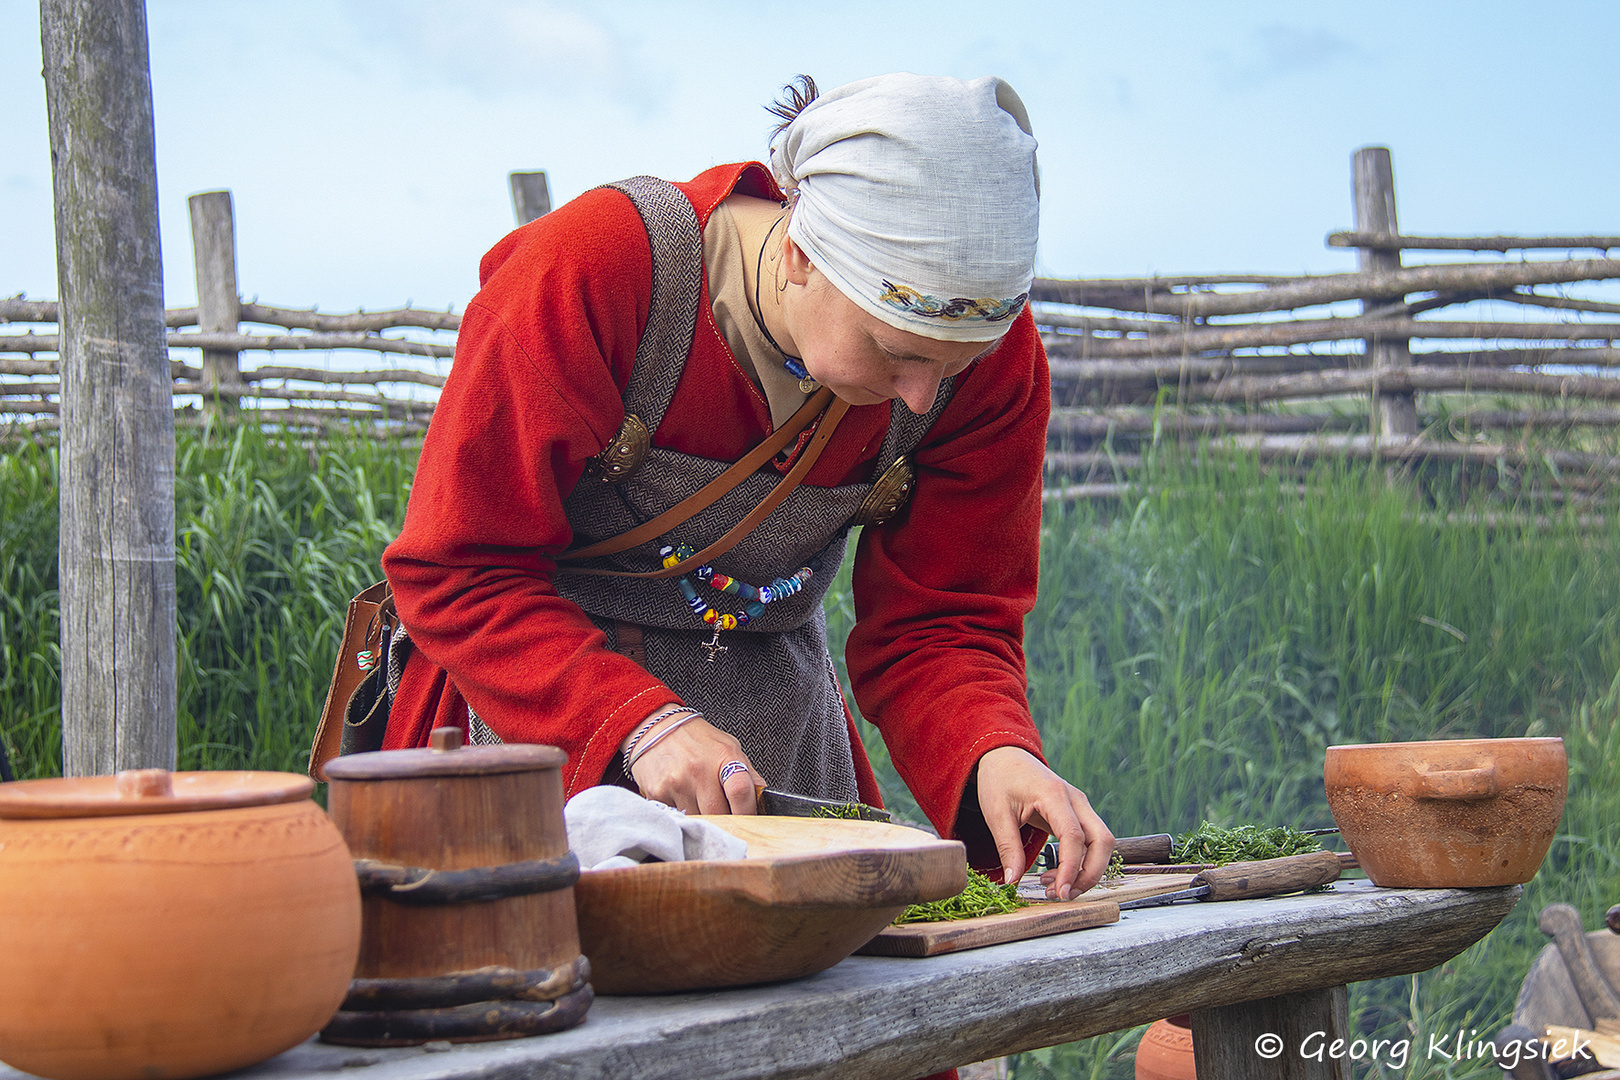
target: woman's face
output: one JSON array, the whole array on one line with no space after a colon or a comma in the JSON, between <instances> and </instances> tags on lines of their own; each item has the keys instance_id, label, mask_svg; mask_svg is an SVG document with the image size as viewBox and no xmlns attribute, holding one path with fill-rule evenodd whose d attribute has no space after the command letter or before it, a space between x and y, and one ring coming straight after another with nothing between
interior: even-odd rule
<instances>
[{"instance_id":1,"label":"woman's face","mask_svg":"<svg viewBox=\"0 0 1620 1080\"><path fill-rule=\"evenodd\" d=\"M914 414L924 414L932 407L941 381L966 369L974 360L993 351L1000 342L963 342L938 340L897 329L861 309L838 290L788 241L786 287L781 296L782 314L793 344L782 343L791 351L795 349L813 378L852 405L869 405L899 398Z\"/></svg>"}]
</instances>

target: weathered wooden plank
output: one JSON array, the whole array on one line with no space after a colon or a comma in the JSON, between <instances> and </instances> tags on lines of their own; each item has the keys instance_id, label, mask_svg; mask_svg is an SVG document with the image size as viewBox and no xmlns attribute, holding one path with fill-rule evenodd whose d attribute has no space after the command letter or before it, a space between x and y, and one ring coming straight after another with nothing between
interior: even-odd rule
<instances>
[{"instance_id":1,"label":"weathered wooden plank","mask_svg":"<svg viewBox=\"0 0 1620 1080\"><path fill-rule=\"evenodd\" d=\"M1060 407L1052 409L1048 427L1048 437L1100 438L1110 434L1145 434L1159 431L1185 435L1215 434L1226 432L1306 433L1334 429L1350 429L1357 426L1358 418L1331 414L1260 414L1190 415L1172 410L1110 409L1098 410Z\"/></svg>"},{"instance_id":2,"label":"weathered wooden plank","mask_svg":"<svg viewBox=\"0 0 1620 1080\"><path fill-rule=\"evenodd\" d=\"M54 301L29 301L19 297L0 298L0 323L17 322L25 323L44 322L57 322L58 304Z\"/></svg>"},{"instance_id":3,"label":"weathered wooden plank","mask_svg":"<svg viewBox=\"0 0 1620 1080\"><path fill-rule=\"evenodd\" d=\"M1620 338L1620 323L1514 322L1487 320L1423 320L1360 316L1352 317L1201 327L1183 331L1173 326L1164 333L1132 338L1103 338L1061 334L1043 335L1043 343L1055 357L1081 356L1093 362L1154 357L1169 359L1187 356L1196 361L1199 355L1221 350L1295 345L1360 338L1481 339L1522 339L1556 341L1607 341ZM1234 357L1238 364L1278 361L1284 357Z\"/></svg>"},{"instance_id":4,"label":"weathered wooden plank","mask_svg":"<svg viewBox=\"0 0 1620 1080\"><path fill-rule=\"evenodd\" d=\"M1357 229L1365 232L1398 234L1396 203L1390 151L1382 147L1365 147L1356 151L1353 157L1353 202ZM1385 434L1409 436L1418 432L1414 393L1384 389L1382 383L1375 396L1377 430ZM1374 332L1365 338L1364 353L1367 366L1379 372L1411 368L1410 338L1396 334ZM1358 250L1359 269L1370 276L1400 271L1401 251L1368 247ZM1404 302L1404 294L1369 294L1362 299L1364 314L1391 302Z\"/></svg>"},{"instance_id":5,"label":"weathered wooden plank","mask_svg":"<svg viewBox=\"0 0 1620 1080\"><path fill-rule=\"evenodd\" d=\"M1425 459L1475 462L1484 466L1500 462L1517 465L1535 462L1560 468L1620 473L1620 457L1576 451L1526 450L1499 444L1440 442L1419 437L1374 436L1361 434L1343 435L1293 435L1235 434L1211 440L1209 450L1251 453L1265 459L1309 459L1315 457L1338 456L1396 461Z\"/></svg>"},{"instance_id":6,"label":"weathered wooden plank","mask_svg":"<svg viewBox=\"0 0 1620 1080\"><path fill-rule=\"evenodd\" d=\"M191 196L188 201L193 242L195 272L198 295L198 326L203 334L237 335L240 304L238 293L232 199L229 191L213 191ZM202 381L209 406L235 407L236 397L218 392L220 386L239 382L239 359L237 350L228 347L204 348L202 359Z\"/></svg>"},{"instance_id":7,"label":"weathered wooden plank","mask_svg":"<svg viewBox=\"0 0 1620 1080\"><path fill-rule=\"evenodd\" d=\"M579 1028L540 1038L456 1047L444 1053L418 1049L362 1052L310 1042L240 1075L256 1080L325 1076L340 1068L352 1080L485 1080L559 1074L575 1080L774 1077L907 1080L944 1067L1104 1033L1173 1014L1424 970L1456 954L1494 926L1516 903L1520 889L1448 890L1383 890L1357 880L1326 894L1241 902L1184 905L1130 912L1115 926L925 959L854 957L816 976L774 986L662 996L599 998ZM0 1080L19 1080L20 1074L0 1068Z\"/></svg>"},{"instance_id":8,"label":"weathered wooden plank","mask_svg":"<svg viewBox=\"0 0 1620 1080\"><path fill-rule=\"evenodd\" d=\"M1368 295L1403 296L1411 293L1468 290L1504 291L1525 285L1604 280L1620 277L1620 258L1428 265L1389 271L1279 278L1265 287L1233 292L1170 292L1170 279L1072 281L1063 279L1036 279L1031 290L1032 302L1063 303L1183 317L1202 317L1288 310L1359 299ZM1237 281L1235 276L1212 280Z\"/></svg>"},{"instance_id":9,"label":"weathered wooden plank","mask_svg":"<svg viewBox=\"0 0 1620 1080\"><path fill-rule=\"evenodd\" d=\"M518 225L524 225L550 212L551 202L546 173L542 171L523 172L515 171L509 174L509 179L515 215Z\"/></svg>"},{"instance_id":10,"label":"weathered wooden plank","mask_svg":"<svg viewBox=\"0 0 1620 1080\"><path fill-rule=\"evenodd\" d=\"M1593 1021L1601 1019L1620 1019L1620 996L1609 983L1597 960L1581 921L1580 913L1570 904L1554 903L1543 908L1538 919L1539 929L1553 938L1585 1010Z\"/></svg>"},{"instance_id":11,"label":"weathered wooden plank","mask_svg":"<svg viewBox=\"0 0 1620 1080\"><path fill-rule=\"evenodd\" d=\"M166 339L170 348L229 349L275 351L301 351L347 349L447 358L453 356L453 346L355 332L294 334L280 335L211 333L210 332L170 333Z\"/></svg>"},{"instance_id":12,"label":"weathered wooden plank","mask_svg":"<svg viewBox=\"0 0 1620 1080\"><path fill-rule=\"evenodd\" d=\"M1461 237L1405 236L1389 232L1367 231L1347 231L1329 234L1326 241L1329 247L1419 250L1499 251L1541 249L1590 249L1605 250L1620 247L1620 237L1588 235L1584 236L1553 236L1537 237L1503 236Z\"/></svg>"},{"instance_id":13,"label":"weathered wooden plank","mask_svg":"<svg viewBox=\"0 0 1620 1080\"><path fill-rule=\"evenodd\" d=\"M409 308L386 311L326 314L315 310L282 308L252 303L239 304L240 321L302 329L338 331L377 331L397 327L419 327L436 330L457 330L462 317L452 312L440 312ZM59 305L54 301L29 301L18 298L0 298L0 322L57 322ZM198 308L169 308L165 314L166 325L171 328L198 325L199 319Z\"/></svg>"},{"instance_id":14,"label":"weathered wooden plank","mask_svg":"<svg viewBox=\"0 0 1620 1080\"><path fill-rule=\"evenodd\" d=\"M1191 1015L1196 1072L1204 1080L1350 1080L1349 1057L1330 1054L1337 1039L1348 1045L1347 993L1343 985L1196 1011Z\"/></svg>"},{"instance_id":15,"label":"weathered wooden plank","mask_svg":"<svg viewBox=\"0 0 1620 1080\"><path fill-rule=\"evenodd\" d=\"M240 315L242 321L290 328L323 331L378 331L399 327L416 327L434 330L458 330L462 317L452 312L441 312L410 308L377 312L335 313L329 314L311 310L283 308L251 303L241 304Z\"/></svg>"},{"instance_id":16,"label":"weathered wooden plank","mask_svg":"<svg viewBox=\"0 0 1620 1080\"><path fill-rule=\"evenodd\" d=\"M1285 376L1239 376L1216 382L1189 385L1182 390L1181 400L1238 401L1265 401L1364 394L1379 387L1402 390L1494 392L1532 394L1558 398L1583 397L1605 400L1620 399L1620 380L1609 376L1547 374L1487 369L1470 370L1421 365L1410 368L1381 371L1357 370L1325 371Z\"/></svg>"},{"instance_id":17,"label":"weathered wooden plank","mask_svg":"<svg viewBox=\"0 0 1620 1080\"><path fill-rule=\"evenodd\" d=\"M43 0L40 6L52 163L61 317L61 394L60 579L64 771L73 776L133 768L174 767L176 757L176 638L173 474L174 442L170 370L165 346L152 104L143 0Z\"/></svg>"}]
</instances>

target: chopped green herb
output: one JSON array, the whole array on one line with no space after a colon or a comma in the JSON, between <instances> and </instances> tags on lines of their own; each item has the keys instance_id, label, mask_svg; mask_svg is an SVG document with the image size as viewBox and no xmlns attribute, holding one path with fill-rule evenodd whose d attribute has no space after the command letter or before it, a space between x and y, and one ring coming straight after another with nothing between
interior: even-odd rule
<instances>
[{"instance_id":1,"label":"chopped green herb","mask_svg":"<svg viewBox=\"0 0 1620 1080\"><path fill-rule=\"evenodd\" d=\"M824 818L843 819L862 819L862 807L858 804L851 803L835 806L817 807L813 816Z\"/></svg>"},{"instance_id":2,"label":"chopped green herb","mask_svg":"<svg viewBox=\"0 0 1620 1080\"><path fill-rule=\"evenodd\" d=\"M1018 897L1016 884L998 885L982 874L969 868L967 887L957 896L943 900L912 905L894 921L895 926L909 923L957 920L1009 912L1028 906L1028 902Z\"/></svg>"},{"instance_id":3,"label":"chopped green herb","mask_svg":"<svg viewBox=\"0 0 1620 1080\"><path fill-rule=\"evenodd\" d=\"M1103 885L1113 886L1123 882L1125 873L1125 865L1122 854L1116 850L1112 855L1102 880Z\"/></svg>"},{"instance_id":4,"label":"chopped green herb","mask_svg":"<svg viewBox=\"0 0 1620 1080\"><path fill-rule=\"evenodd\" d=\"M1229 828L1218 827L1206 820L1199 828L1180 837L1173 848L1178 862L1224 865L1233 862L1267 859L1321 850L1321 845L1317 837L1285 826L1268 828L1246 825Z\"/></svg>"}]
</instances>

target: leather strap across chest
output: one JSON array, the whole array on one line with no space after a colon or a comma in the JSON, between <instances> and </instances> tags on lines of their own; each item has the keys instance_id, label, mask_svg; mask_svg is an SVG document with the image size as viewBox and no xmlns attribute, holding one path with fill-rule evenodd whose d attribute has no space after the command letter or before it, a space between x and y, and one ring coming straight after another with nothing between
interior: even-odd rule
<instances>
[{"instance_id":1,"label":"leather strap across chest","mask_svg":"<svg viewBox=\"0 0 1620 1080\"><path fill-rule=\"evenodd\" d=\"M798 437L818 414L822 419L814 435L787 474L754 509L722 537L692 557L673 566L650 572L635 572L566 567L567 572L600 576L640 578L667 578L679 576L727 552L769 516L802 481L827 445L850 406L823 386L783 425L717 478L674 507L642 525L610 539L556 556L559 563L572 562L617 553L661 536L719 500Z\"/></svg>"}]
</instances>

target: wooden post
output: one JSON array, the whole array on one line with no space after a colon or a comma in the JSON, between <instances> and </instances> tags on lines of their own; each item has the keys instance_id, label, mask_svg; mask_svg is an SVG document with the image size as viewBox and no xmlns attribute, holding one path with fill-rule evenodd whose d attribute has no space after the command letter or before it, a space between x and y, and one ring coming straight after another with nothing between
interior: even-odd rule
<instances>
[{"instance_id":1,"label":"wooden post","mask_svg":"<svg viewBox=\"0 0 1620 1080\"><path fill-rule=\"evenodd\" d=\"M1386 235L1399 235L1390 150L1383 147L1363 147L1353 155L1353 196L1356 231ZM1379 393L1376 398L1377 433L1386 435L1413 436L1418 431L1414 394L1408 393ZM1375 336L1365 340L1365 363L1376 371L1410 367L1412 363L1408 338ZM1358 248L1358 266L1364 272L1395 270L1401 267L1401 254L1399 249ZM1376 296L1363 299L1363 312L1394 301L1404 300L1404 296Z\"/></svg>"},{"instance_id":2,"label":"wooden post","mask_svg":"<svg viewBox=\"0 0 1620 1080\"><path fill-rule=\"evenodd\" d=\"M516 219L520 227L551 211L551 204L546 173L542 171L510 172L509 180Z\"/></svg>"},{"instance_id":3,"label":"wooden post","mask_svg":"<svg viewBox=\"0 0 1620 1080\"><path fill-rule=\"evenodd\" d=\"M1351 1080L1351 1037L1348 1033L1347 987L1339 986L1198 1011L1191 1014L1196 1074L1211 1080Z\"/></svg>"},{"instance_id":4,"label":"wooden post","mask_svg":"<svg viewBox=\"0 0 1620 1080\"><path fill-rule=\"evenodd\" d=\"M176 651L173 392L165 336L151 89L144 0L41 0L40 12L52 162L60 305L60 576L63 760L66 775L88 775L133 768L174 766L176 758Z\"/></svg>"},{"instance_id":5,"label":"wooden post","mask_svg":"<svg viewBox=\"0 0 1620 1080\"><path fill-rule=\"evenodd\" d=\"M198 299L199 331L206 333L237 333L239 326L240 303L237 284L232 197L229 191L213 191L190 196L189 203ZM236 394L218 394L219 385L232 386L240 383L238 353L233 350L203 350L201 380L207 408L233 410L238 400Z\"/></svg>"}]
</instances>

